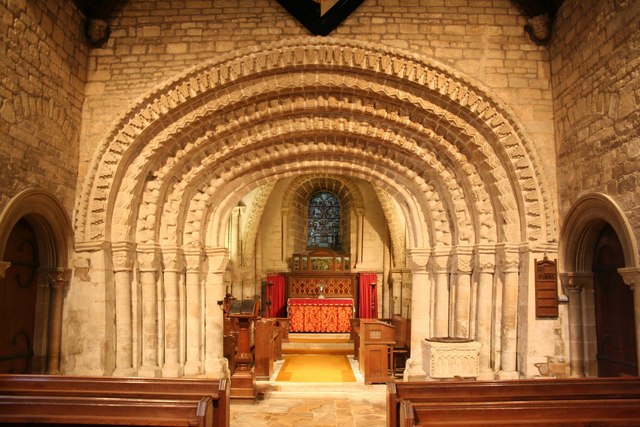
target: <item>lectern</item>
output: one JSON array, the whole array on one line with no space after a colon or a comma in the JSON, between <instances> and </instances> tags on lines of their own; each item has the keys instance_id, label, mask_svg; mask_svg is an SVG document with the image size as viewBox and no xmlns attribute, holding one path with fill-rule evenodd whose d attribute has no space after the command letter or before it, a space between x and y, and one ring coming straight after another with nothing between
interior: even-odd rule
<instances>
[{"instance_id":1,"label":"lectern","mask_svg":"<svg viewBox=\"0 0 640 427\"><path fill-rule=\"evenodd\" d=\"M395 343L395 329L393 326L375 319L360 319L359 336L359 353L358 358L360 371L364 378L365 384L380 383L393 380L392 365L391 360Z\"/></svg>"},{"instance_id":2,"label":"lectern","mask_svg":"<svg viewBox=\"0 0 640 427\"><path fill-rule=\"evenodd\" d=\"M237 300L231 302L228 316L237 322L237 352L235 358L235 371L231 377L231 398L255 399L257 395L257 389L255 381L255 372L252 365L253 359L251 351L251 335L252 321L259 317L260 305L260 300Z\"/></svg>"}]
</instances>

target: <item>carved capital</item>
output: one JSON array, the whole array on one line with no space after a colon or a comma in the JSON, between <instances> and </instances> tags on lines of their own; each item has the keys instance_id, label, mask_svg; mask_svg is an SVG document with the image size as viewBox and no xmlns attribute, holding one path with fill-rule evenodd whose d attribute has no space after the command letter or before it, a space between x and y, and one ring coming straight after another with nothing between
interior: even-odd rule
<instances>
[{"instance_id":1,"label":"carved capital","mask_svg":"<svg viewBox=\"0 0 640 427\"><path fill-rule=\"evenodd\" d=\"M593 283L594 277L593 273L587 272L582 272L578 273L574 272L568 273L561 273L558 275L564 292L569 293L580 293L584 287L591 283Z\"/></svg>"},{"instance_id":2,"label":"carved capital","mask_svg":"<svg viewBox=\"0 0 640 427\"><path fill-rule=\"evenodd\" d=\"M135 245L131 243L127 242L112 243L112 254L113 270L117 272L120 271L131 271L133 267L134 261Z\"/></svg>"},{"instance_id":3,"label":"carved capital","mask_svg":"<svg viewBox=\"0 0 640 427\"><path fill-rule=\"evenodd\" d=\"M432 256L434 265L437 273L449 273L449 264L451 256L451 250L449 249L444 250L440 249L435 251Z\"/></svg>"},{"instance_id":4,"label":"carved capital","mask_svg":"<svg viewBox=\"0 0 640 427\"><path fill-rule=\"evenodd\" d=\"M185 250L184 255L186 266L187 272L199 272L202 268L202 263L205 258L205 254L199 249L188 249L190 250Z\"/></svg>"},{"instance_id":5,"label":"carved capital","mask_svg":"<svg viewBox=\"0 0 640 427\"><path fill-rule=\"evenodd\" d=\"M408 250L407 256L409 263L409 268L413 270L421 269L425 268L429 260L430 254L430 250L426 248L414 248Z\"/></svg>"},{"instance_id":6,"label":"carved capital","mask_svg":"<svg viewBox=\"0 0 640 427\"><path fill-rule=\"evenodd\" d=\"M7 261L0 261L0 279L4 278L5 276L6 271L11 265L11 263Z\"/></svg>"},{"instance_id":7,"label":"carved capital","mask_svg":"<svg viewBox=\"0 0 640 427\"><path fill-rule=\"evenodd\" d=\"M171 247L169 248L162 248L162 260L164 265L163 270L169 272L176 272L181 271L183 266L182 251L177 247Z\"/></svg>"},{"instance_id":8,"label":"carved capital","mask_svg":"<svg viewBox=\"0 0 640 427\"><path fill-rule=\"evenodd\" d=\"M474 257L471 248L457 248L451 259L452 265L452 271L462 274L470 274L472 271Z\"/></svg>"},{"instance_id":9,"label":"carved capital","mask_svg":"<svg viewBox=\"0 0 640 427\"><path fill-rule=\"evenodd\" d=\"M640 268L634 267L629 267L627 268L620 268L616 271L621 275L624 282L629 287L633 290L636 285L640 284Z\"/></svg>"},{"instance_id":10,"label":"carved capital","mask_svg":"<svg viewBox=\"0 0 640 427\"><path fill-rule=\"evenodd\" d=\"M148 247L138 247L137 258L138 264L140 271L158 271L160 266L160 254L155 246L150 246Z\"/></svg>"},{"instance_id":11,"label":"carved capital","mask_svg":"<svg viewBox=\"0 0 640 427\"><path fill-rule=\"evenodd\" d=\"M518 248L505 247L501 247L498 253L499 255L499 266L501 271L505 273L516 273L519 271L520 259L520 254Z\"/></svg>"},{"instance_id":12,"label":"carved capital","mask_svg":"<svg viewBox=\"0 0 640 427\"><path fill-rule=\"evenodd\" d=\"M494 273L496 266L496 254L494 248L482 248L482 247L478 249L475 259L477 267L481 273Z\"/></svg>"},{"instance_id":13,"label":"carved capital","mask_svg":"<svg viewBox=\"0 0 640 427\"><path fill-rule=\"evenodd\" d=\"M64 269L58 269L53 271L52 271L47 274L47 282L52 288L57 289L64 289L69 286L70 281L71 271Z\"/></svg>"},{"instance_id":14,"label":"carved capital","mask_svg":"<svg viewBox=\"0 0 640 427\"><path fill-rule=\"evenodd\" d=\"M208 266L209 272L223 272L225 269L229 260L229 252L226 248L222 247L216 248L206 248L205 250Z\"/></svg>"}]
</instances>

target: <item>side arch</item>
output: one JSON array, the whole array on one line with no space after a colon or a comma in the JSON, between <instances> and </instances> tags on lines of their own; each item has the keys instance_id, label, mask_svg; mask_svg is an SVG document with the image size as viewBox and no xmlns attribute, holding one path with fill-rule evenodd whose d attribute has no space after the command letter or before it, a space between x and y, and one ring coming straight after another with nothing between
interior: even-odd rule
<instances>
[{"instance_id":1,"label":"side arch","mask_svg":"<svg viewBox=\"0 0 640 427\"><path fill-rule=\"evenodd\" d=\"M37 271L36 282L37 289L36 298L35 328L33 340L34 372L60 373L60 362L63 298L71 277L70 263L72 250L73 237L70 219L62 206L52 194L39 188L31 188L22 191L12 198L0 215L0 273L3 277L6 270L10 265L5 259L5 251L9 235L19 220L25 219L33 229L38 245L40 264Z\"/></svg>"}]
</instances>

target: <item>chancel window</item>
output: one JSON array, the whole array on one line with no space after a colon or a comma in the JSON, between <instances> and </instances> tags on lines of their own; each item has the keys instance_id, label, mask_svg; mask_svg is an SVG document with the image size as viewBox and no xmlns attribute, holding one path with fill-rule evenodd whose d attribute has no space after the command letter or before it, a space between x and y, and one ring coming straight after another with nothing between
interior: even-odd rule
<instances>
[{"instance_id":1,"label":"chancel window","mask_svg":"<svg viewBox=\"0 0 640 427\"><path fill-rule=\"evenodd\" d=\"M340 247L340 202L334 194L326 191L314 193L309 202L308 215L308 228L307 247L312 248L331 248L336 249Z\"/></svg>"}]
</instances>

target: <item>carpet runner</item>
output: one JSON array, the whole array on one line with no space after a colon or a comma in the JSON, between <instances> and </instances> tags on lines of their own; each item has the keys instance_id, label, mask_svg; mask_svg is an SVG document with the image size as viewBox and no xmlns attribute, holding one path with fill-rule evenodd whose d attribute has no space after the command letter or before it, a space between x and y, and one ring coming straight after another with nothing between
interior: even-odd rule
<instances>
[{"instance_id":1,"label":"carpet runner","mask_svg":"<svg viewBox=\"0 0 640 427\"><path fill-rule=\"evenodd\" d=\"M320 355L313 355L309 354L303 355L290 354L284 356L284 362L275 381L304 382L356 382L349 360L345 355L326 354Z\"/></svg>"}]
</instances>

